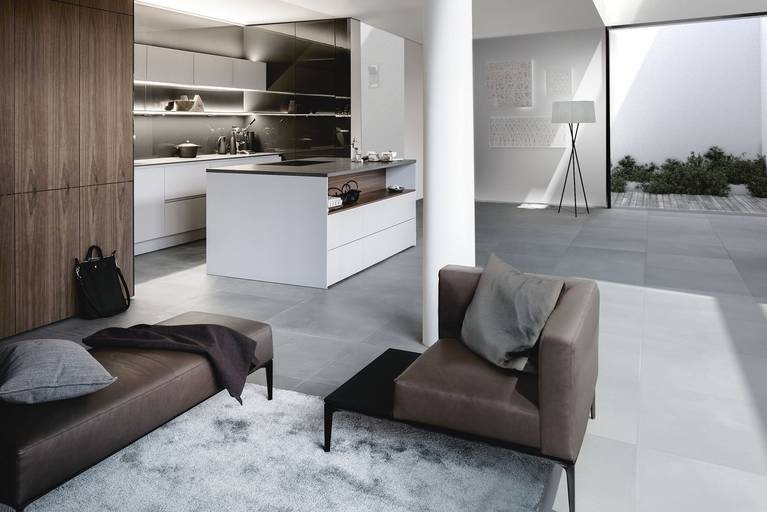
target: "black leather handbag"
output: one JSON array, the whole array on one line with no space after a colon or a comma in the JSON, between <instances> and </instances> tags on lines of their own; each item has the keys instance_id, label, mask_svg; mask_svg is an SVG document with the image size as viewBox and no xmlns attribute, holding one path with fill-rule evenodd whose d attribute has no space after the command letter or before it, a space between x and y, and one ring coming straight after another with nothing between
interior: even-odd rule
<instances>
[{"instance_id":1,"label":"black leather handbag","mask_svg":"<svg viewBox=\"0 0 767 512\"><path fill-rule=\"evenodd\" d=\"M74 270L79 316L88 319L108 317L126 311L130 305L130 297L129 290L123 275L116 263L115 252L104 258L101 248L97 246L91 246L87 251L84 261L75 260Z\"/></svg>"}]
</instances>

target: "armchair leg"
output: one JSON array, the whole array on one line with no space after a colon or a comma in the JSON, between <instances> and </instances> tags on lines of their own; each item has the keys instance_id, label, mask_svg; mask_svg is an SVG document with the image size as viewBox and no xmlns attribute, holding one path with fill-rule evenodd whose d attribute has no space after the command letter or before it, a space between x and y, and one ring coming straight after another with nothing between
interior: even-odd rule
<instances>
[{"instance_id":1,"label":"armchair leg","mask_svg":"<svg viewBox=\"0 0 767 512\"><path fill-rule=\"evenodd\" d=\"M569 508L569 512L575 512L575 463L564 465L564 469L566 473L567 481L568 498Z\"/></svg>"},{"instance_id":2,"label":"armchair leg","mask_svg":"<svg viewBox=\"0 0 767 512\"><path fill-rule=\"evenodd\" d=\"M265 366L267 385L267 390L268 400L273 400L273 360L268 361Z\"/></svg>"},{"instance_id":3,"label":"armchair leg","mask_svg":"<svg viewBox=\"0 0 767 512\"><path fill-rule=\"evenodd\" d=\"M596 400L594 395L590 411L590 417L592 420L595 419L596 415L595 408L595 404Z\"/></svg>"}]
</instances>

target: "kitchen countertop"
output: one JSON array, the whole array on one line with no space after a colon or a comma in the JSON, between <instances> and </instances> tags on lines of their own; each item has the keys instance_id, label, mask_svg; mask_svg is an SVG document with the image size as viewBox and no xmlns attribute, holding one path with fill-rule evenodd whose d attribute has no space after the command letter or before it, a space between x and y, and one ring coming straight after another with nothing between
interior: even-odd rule
<instances>
[{"instance_id":1,"label":"kitchen countertop","mask_svg":"<svg viewBox=\"0 0 767 512\"><path fill-rule=\"evenodd\" d=\"M416 160L406 159L389 162L374 162L354 163L348 158L318 157L314 158L299 159L299 160L316 161L321 162L316 164L297 167L287 165L273 164L257 164L224 166L207 168L207 172L216 173L257 174L284 175L314 177L329 177L368 172L389 168L413 164Z\"/></svg>"},{"instance_id":2,"label":"kitchen countertop","mask_svg":"<svg viewBox=\"0 0 767 512\"><path fill-rule=\"evenodd\" d=\"M156 158L140 159L134 160L134 167L157 165L161 165L187 163L192 163L202 161L229 160L234 159L254 157L279 155L279 153L271 152L261 152L263 153L243 154L232 155L230 154L201 154L194 158L167 157L161 158Z\"/></svg>"}]
</instances>

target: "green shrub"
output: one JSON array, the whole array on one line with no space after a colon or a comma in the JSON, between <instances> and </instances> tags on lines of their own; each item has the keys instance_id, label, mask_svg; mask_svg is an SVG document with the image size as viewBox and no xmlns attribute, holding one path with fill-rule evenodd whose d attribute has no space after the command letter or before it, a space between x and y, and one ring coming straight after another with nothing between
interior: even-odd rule
<instances>
[{"instance_id":1,"label":"green shrub","mask_svg":"<svg viewBox=\"0 0 767 512\"><path fill-rule=\"evenodd\" d=\"M767 176L760 176L756 177L752 177L747 186L752 196L756 197L763 198L767 197Z\"/></svg>"},{"instance_id":2,"label":"green shrub","mask_svg":"<svg viewBox=\"0 0 767 512\"><path fill-rule=\"evenodd\" d=\"M736 157L717 146L713 146L702 155L692 152L685 161L669 158L659 168L655 163L639 164L630 154L622 158L612 170L611 187L612 192L624 192L627 181L638 182L646 192L660 194L682 194L728 196L729 192L729 184L746 184L753 195L757 197L766 197L767 166L763 155L758 155L754 158L749 158L744 154Z\"/></svg>"},{"instance_id":3,"label":"green shrub","mask_svg":"<svg viewBox=\"0 0 767 512\"><path fill-rule=\"evenodd\" d=\"M751 172L746 180L746 184L751 194L755 197L767 198L767 168L764 155L758 155L755 159L751 160Z\"/></svg>"},{"instance_id":4,"label":"green shrub","mask_svg":"<svg viewBox=\"0 0 767 512\"><path fill-rule=\"evenodd\" d=\"M669 159L661 166L659 171L652 174L651 178L643 184L643 190L649 193L658 194L681 194L727 196L730 192L726 174L720 166L712 166L706 157L692 152L685 162L675 159Z\"/></svg>"},{"instance_id":5,"label":"green shrub","mask_svg":"<svg viewBox=\"0 0 767 512\"><path fill-rule=\"evenodd\" d=\"M626 183L626 179L622 176L613 174L611 178L611 192L618 193L625 192Z\"/></svg>"}]
</instances>

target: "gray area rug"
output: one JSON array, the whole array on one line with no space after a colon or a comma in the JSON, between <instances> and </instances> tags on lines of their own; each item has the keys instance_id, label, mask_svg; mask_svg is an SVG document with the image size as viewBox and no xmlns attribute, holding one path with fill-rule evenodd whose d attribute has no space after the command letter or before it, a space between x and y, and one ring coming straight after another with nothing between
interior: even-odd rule
<instances>
[{"instance_id":1,"label":"gray area rug","mask_svg":"<svg viewBox=\"0 0 767 512\"><path fill-rule=\"evenodd\" d=\"M343 413L335 413L332 453L323 452L323 401L317 398L290 391L275 390L275 400L266 401L264 387L248 384L243 394L243 407L222 392L70 481L31 505L27 511L292 511L509 511L522 512L539 510L552 464L505 450L422 431L406 425Z\"/></svg>"}]
</instances>

